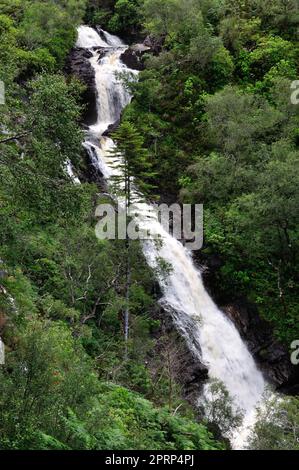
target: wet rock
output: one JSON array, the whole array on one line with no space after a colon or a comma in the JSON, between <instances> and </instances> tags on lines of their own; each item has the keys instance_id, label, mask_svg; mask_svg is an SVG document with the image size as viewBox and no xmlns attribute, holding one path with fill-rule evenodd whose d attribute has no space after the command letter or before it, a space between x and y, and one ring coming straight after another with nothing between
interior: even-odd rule
<instances>
[{"instance_id":1,"label":"wet rock","mask_svg":"<svg viewBox=\"0 0 299 470\"><path fill-rule=\"evenodd\" d=\"M103 57L111 50L110 47L109 47L96 46L92 48L92 50L97 52L98 54L98 61Z\"/></svg>"},{"instance_id":2,"label":"wet rock","mask_svg":"<svg viewBox=\"0 0 299 470\"><path fill-rule=\"evenodd\" d=\"M196 407L198 399L202 391L203 384L208 381L208 370L206 366L199 362L193 357L188 348L188 353L186 349L187 359L187 363L184 369L184 373L182 375L180 380L181 380L183 384L184 396L190 403Z\"/></svg>"},{"instance_id":3,"label":"wet rock","mask_svg":"<svg viewBox=\"0 0 299 470\"><path fill-rule=\"evenodd\" d=\"M85 147L84 152L84 179L91 183L95 183L98 187L101 193L108 193L108 185L106 180L101 172L97 163L97 156L95 147L90 147L92 148L88 151Z\"/></svg>"},{"instance_id":4,"label":"wet rock","mask_svg":"<svg viewBox=\"0 0 299 470\"><path fill-rule=\"evenodd\" d=\"M246 342L250 351L269 382L274 384L277 388L284 388L287 384L296 373L296 367L292 365L290 358L290 354L287 348L277 340L275 339L271 325L260 318L257 308L243 299L224 307L223 310L236 326L242 337Z\"/></svg>"},{"instance_id":5,"label":"wet rock","mask_svg":"<svg viewBox=\"0 0 299 470\"><path fill-rule=\"evenodd\" d=\"M108 126L108 128L103 134L103 136L110 137L113 133L114 132L116 131L120 124L120 120L119 118L116 122Z\"/></svg>"},{"instance_id":6,"label":"wet rock","mask_svg":"<svg viewBox=\"0 0 299 470\"><path fill-rule=\"evenodd\" d=\"M297 366L293 366L293 370L288 381L286 382L280 387L277 389L281 392L290 395L299 395L299 367Z\"/></svg>"},{"instance_id":7,"label":"wet rock","mask_svg":"<svg viewBox=\"0 0 299 470\"><path fill-rule=\"evenodd\" d=\"M80 48L73 48L68 57L65 69L65 72L70 75L73 75L80 79L87 87L82 98L82 100L85 106L85 111L83 115L83 122L88 126L93 124L97 121L96 98L96 92L95 75L94 70L90 63L90 58L92 57L92 53L88 49Z\"/></svg>"},{"instance_id":8,"label":"wet rock","mask_svg":"<svg viewBox=\"0 0 299 470\"><path fill-rule=\"evenodd\" d=\"M144 69L143 56L146 53L151 51L149 46L148 47L143 44L136 44L132 46L131 46L126 50L124 52L120 57L122 61L128 68L140 71Z\"/></svg>"},{"instance_id":9,"label":"wet rock","mask_svg":"<svg viewBox=\"0 0 299 470\"><path fill-rule=\"evenodd\" d=\"M96 25L95 28L95 29L103 41L106 42L106 38L103 30L100 25Z\"/></svg>"},{"instance_id":10,"label":"wet rock","mask_svg":"<svg viewBox=\"0 0 299 470\"><path fill-rule=\"evenodd\" d=\"M144 54L149 54L157 55L161 52L164 40L163 38L156 39L150 36L147 36L143 43L137 43L132 45L121 55L121 59L129 68L141 71L144 69Z\"/></svg>"}]
</instances>

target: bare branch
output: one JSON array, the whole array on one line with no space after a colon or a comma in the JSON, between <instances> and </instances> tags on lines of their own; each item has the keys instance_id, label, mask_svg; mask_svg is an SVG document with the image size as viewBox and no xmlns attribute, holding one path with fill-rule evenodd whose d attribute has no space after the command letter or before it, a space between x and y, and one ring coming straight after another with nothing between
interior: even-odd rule
<instances>
[{"instance_id":1,"label":"bare branch","mask_svg":"<svg viewBox=\"0 0 299 470\"><path fill-rule=\"evenodd\" d=\"M0 141L0 144L6 143L16 140L18 140L28 135L29 133L30 135L30 131L27 131L27 132L17 135L9 137L5 139Z\"/></svg>"}]
</instances>

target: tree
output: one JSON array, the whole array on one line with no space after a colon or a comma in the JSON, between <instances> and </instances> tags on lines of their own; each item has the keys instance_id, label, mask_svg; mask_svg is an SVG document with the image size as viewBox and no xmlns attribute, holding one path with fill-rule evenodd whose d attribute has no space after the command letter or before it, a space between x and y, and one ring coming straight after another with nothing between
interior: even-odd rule
<instances>
[{"instance_id":1,"label":"tree","mask_svg":"<svg viewBox=\"0 0 299 470\"><path fill-rule=\"evenodd\" d=\"M132 204L140 197L140 190L143 196L152 188L151 184L146 181L153 176L147 152L143 146L143 140L136 130L133 125L128 122L124 122L117 131L113 134L113 138L116 144L116 148L111 152L111 156L119 161L115 168L119 174L112 177L113 190L120 196L124 198L125 216L126 223L128 223L131 215ZM128 353L127 346L129 335L130 299L131 275L131 242L128 235L128 231L126 229L126 247L127 251L126 262L126 280L125 289L126 305L124 315L124 334L126 347L125 352L126 358Z\"/></svg>"},{"instance_id":2,"label":"tree","mask_svg":"<svg viewBox=\"0 0 299 470\"><path fill-rule=\"evenodd\" d=\"M251 434L248 445L249 449L260 450L299 450L299 401L298 397L282 397L275 396L267 400L258 413L259 418Z\"/></svg>"},{"instance_id":3,"label":"tree","mask_svg":"<svg viewBox=\"0 0 299 470\"><path fill-rule=\"evenodd\" d=\"M25 123L26 138L20 141L22 145L17 146L13 142L4 150L9 151L14 150L15 157L11 164L14 168L9 181L6 176L3 180L3 184L7 185L7 193L22 207L31 210L42 220L58 217L68 212L74 216L80 206L80 193L83 197L83 191L81 187L76 187L70 179L66 171L66 165L69 160L75 164L79 160L82 138L82 132L79 125L79 120L81 109L77 102L81 87L75 82L68 84L61 75L41 75L31 82L32 94L30 100L30 105ZM76 202L70 197L70 193L77 193L78 198Z\"/></svg>"},{"instance_id":4,"label":"tree","mask_svg":"<svg viewBox=\"0 0 299 470\"><path fill-rule=\"evenodd\" d=\"M231 439L235 431L242 423L243 417L242 411L236 408L224 384L219 381L213 380L206 385L205 390L204 397L200 404L204 416L207 422L214 426L218 427L223 436Z\"/></svg>"},{"instance_id":5,"label":"tree","mask_svg":"<svg viewBox=\"0 0 299 470\"><path fill-rule=\"evenodd\" d=\"M202 424L194 422L189 419L178 415L174 416L166 409L158 409L150 402L138 394L124 388L111 384L102 384L99 397L89 415L86 423L72 413L67 420L66 425L70 435L69 443L71 448L79 449L110 450L125 450L134 449L145 450L149 449L158 450L212 450L223 449L222 445L214 440L212 436Z\"/></svg>"},{"instance_id":6,"label":"tree","mask_svg":"<svg viewBox=\"0 0 299 470\"><path fill-rule=\"evenodd\" d=\"M98 386L96 378L92 371L90 362L79 343L73 339L70 331L64 324L48 324L32 320L19 337L19 346L15 353L7 354L5 367L1 367L0 396L0 404L2 420L0 435L1 448L12 448L26 449L31 448L33 442L39 431L53 436L58 439L67 437L63 434L63 416L66 416L68 407L71 406L78 414L86 411L91 396L95 394Z\"/></svg>"},{"instance_id":7,"label":"tree","mask_svg":"<svg viewBox=\"0 0 299 470\"><path fill-rule=\"evenodd\" d=\"M181 1L177 0L145 0L142 9L144 17L145 27L149 33L166 40L166 44L182 43L185 44L189 42L192 38L196 37L203 28L203 19L201 11L197 4L196 0L185 0Z\"/></svg>"},{"instance_id":8,"label":"tree","mask_svg":"<svg viewBox=\"0 0 299 470\"><path fill-rule=\"evenodd\" d=\"M80 24L85 11L86 4L85 0L70 0L58 1L52 0L48 2L36 1L27 3L22 20L19 27L19 38L22 44L31 51L40 47L46 47L56 59L59 66L62 66L68 52L73 45L76 39L76 26Z\"/></svg>"},{"instance_id":9,"label":"tree","mask_svg":"<svg viewBox=\"0 0 299 470\"><path fill-rule=\"evenodd\" d=\"M151 366L152 386L152 393L154 397L159 397L161 394L161 399L166 398L169 411L171 411L175 414L184 405L181 399L182 388L180 385L183 381L184 373L188 365L188 359L186 359L186 351L182 343L175 332L172 334L162 335L156 342L152 360L154 364Z\"/></svg>"},{"instance_id":10,"label":"tree","mask_svg":"<svg viewBox=\"0 0 299 470\"><path fill-rule=\"evenodd\" d=\"M139 30L141 25L141 19L140 0L116 0L114 8L114 13L108 23L108 28L113 32L120 34L128 34L132 35L136 34Z\"/></svg>"}]
</instances>

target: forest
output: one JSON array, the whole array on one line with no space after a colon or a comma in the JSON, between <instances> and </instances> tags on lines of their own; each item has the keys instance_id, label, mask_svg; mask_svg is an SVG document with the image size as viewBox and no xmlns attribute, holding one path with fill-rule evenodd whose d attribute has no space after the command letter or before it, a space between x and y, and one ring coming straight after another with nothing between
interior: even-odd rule
<instances>
[{"instance_id":1,"label":"forest","mask_svg":"<svg viewBox=\"0 0 299 470\"><path fill-rule=\"evenodd\" d=\"M133 45L149 39L153 50L141 55L142 67L137 81L121 77L134 99L125 108L113 137L116 144L114 155L123 154L125 171L134 177L147 200L204 205L204 246L197 256L201 265L216 256L218 261L210 293L224 305L243 298L253 306L291 360L292 344L299 341L298 249L299 245L299 0L0 0L0 80L5 86L5 101L0 106L0 335L5 349L5 362L0 365L0 450L183 450L232 451L231 437L242 423L242 411L235 408L225 384L215 379L211 385L212 400L204 399L200 408L186 391L188 369L194 359L184 339L161 304L162 291L156 279L171 274L172 266L160 259L159 273L148 264L139 240L130 243L130 273L128 277L128 240L99 240L95 235L97 205L107 195L89 175L89 166L83 146L86 83L68 72L66 65L77 40L79 26L99 27ZM260 411L244 448L254 450L299 450L299 386L298 359L296 387L287 395L274 395ZM74 184L74 177L65 169L70 164L82 184Z\"/></svg>"}]
</instances>

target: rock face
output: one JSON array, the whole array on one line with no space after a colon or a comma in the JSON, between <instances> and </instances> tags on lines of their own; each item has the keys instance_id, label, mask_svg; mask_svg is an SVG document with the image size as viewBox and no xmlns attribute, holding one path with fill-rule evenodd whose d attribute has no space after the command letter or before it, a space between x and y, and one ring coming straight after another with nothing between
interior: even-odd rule
<instances>
[{"instance_id":1,"label":"rock face","mask_svg":"<svg viewBox=\"0 0 299 470\"><path fill-rule=\"evenodd\" d=\"M88 152L87 149L84 149L84 178L89 182L95 183L98 187L101 193L108 193L108 185L106 180L100 170L97 164L97 160L96 147L92 146ZM95 141L95 146L97 143Z\"/></svg>"},{"instance_id":2,"label":"rock face","mask_svg":"<svg viewBox=\"0 0 299 470\"><path fill-rule=\"evenodd\" d=\"M194 357L185 340L176 329L170 313L162 308L158 309L151 313L151 317L156 320L159 320L160 326L155 335L157 340L156 345L151 355L153 360L157 357L164 358L170 358L170 363L171 373L175 381L181 385L184 397L192 405L196 408L197 402L202 390L203 385L208 379L208 371L207 367L198 361L198 358ZM159 340L166 338L164 344ZM151 357L148 362L152 362Z\"/></svg>"},{"instance_id":3,"label":"rock face","mask_svg":"<svg viewBox=\"0 0 299 470\"><path fill-rule=\"evenodd\" d=\"M80 79L87 87L83 97L83 102L86 107L86 109L83 115L83 121L87 126L91 125L95 123L97 119L96 100L96 93L95 74L89 60L92 56L92 54L89 50L81 48L73 48L68 58L66 66L66 73L73 75Z\"/></svg>"},{"instance_id":4,"label":"rock face","mask_svg":"<svg viewBox=\"0 0 299 470\"><path fill-rule=\"evenodd\" d=\"M256 307L248 303L244 300L240 300L231 305L224 307L223 310L234 323L247 344L256 361L259 365L265 376L268 380L279 388L289 389L288 383L293 381L298 373L295 366L291 364L289 351L278 341L274 338L271 326L265 321L260 318Z\"/></svg>"},{"instance_id":5,"label":"rock face","mask_svg":"<svg viewBox=\"0 0 299 470\"><path fill-rule=\"evenodd\" d=\"M260 318L257 307L244 298L236 295L235 299L228 299L219 293L219 281L217 278L217 272L222 264L222 260L216 255L212 255L207 257L200 254L195 260L201 269L205 266L203 270L203 280L210 294L214 299L217 304L221 306L222 311L232 320L267 380L284 393L294 393L299 390L299 367L292 365L288 348L279 342L274 336L272 325Z\"/></svg>"},{"instance_id":6,"label":"rock face","mask_svg":"<svg viewBox=\"0 0 299 470\"><path fill-rule=\"evenodd\" d=\"M143 59L143 55L148 52L151 52L151 48L142 44L136 44L131 46L122 54L120 58L125 65L131 69L139 70L140 71L144 69Z\"/></svg>"},{"instance_id":7,"label":"rock face","mask_svg":"<svg viewBox=\"0 0 299 470\"><path fill-rule=\"evenodd\" d=\"M163 39L155 39L150 36L147 36L143 43L138 43L131 46L121 55L121 59L129 68L141 71L144 69L144 63L143 58L144 54L149 53L155 55L157 55L162 51Z\"/></svg>"}]
</instances>

